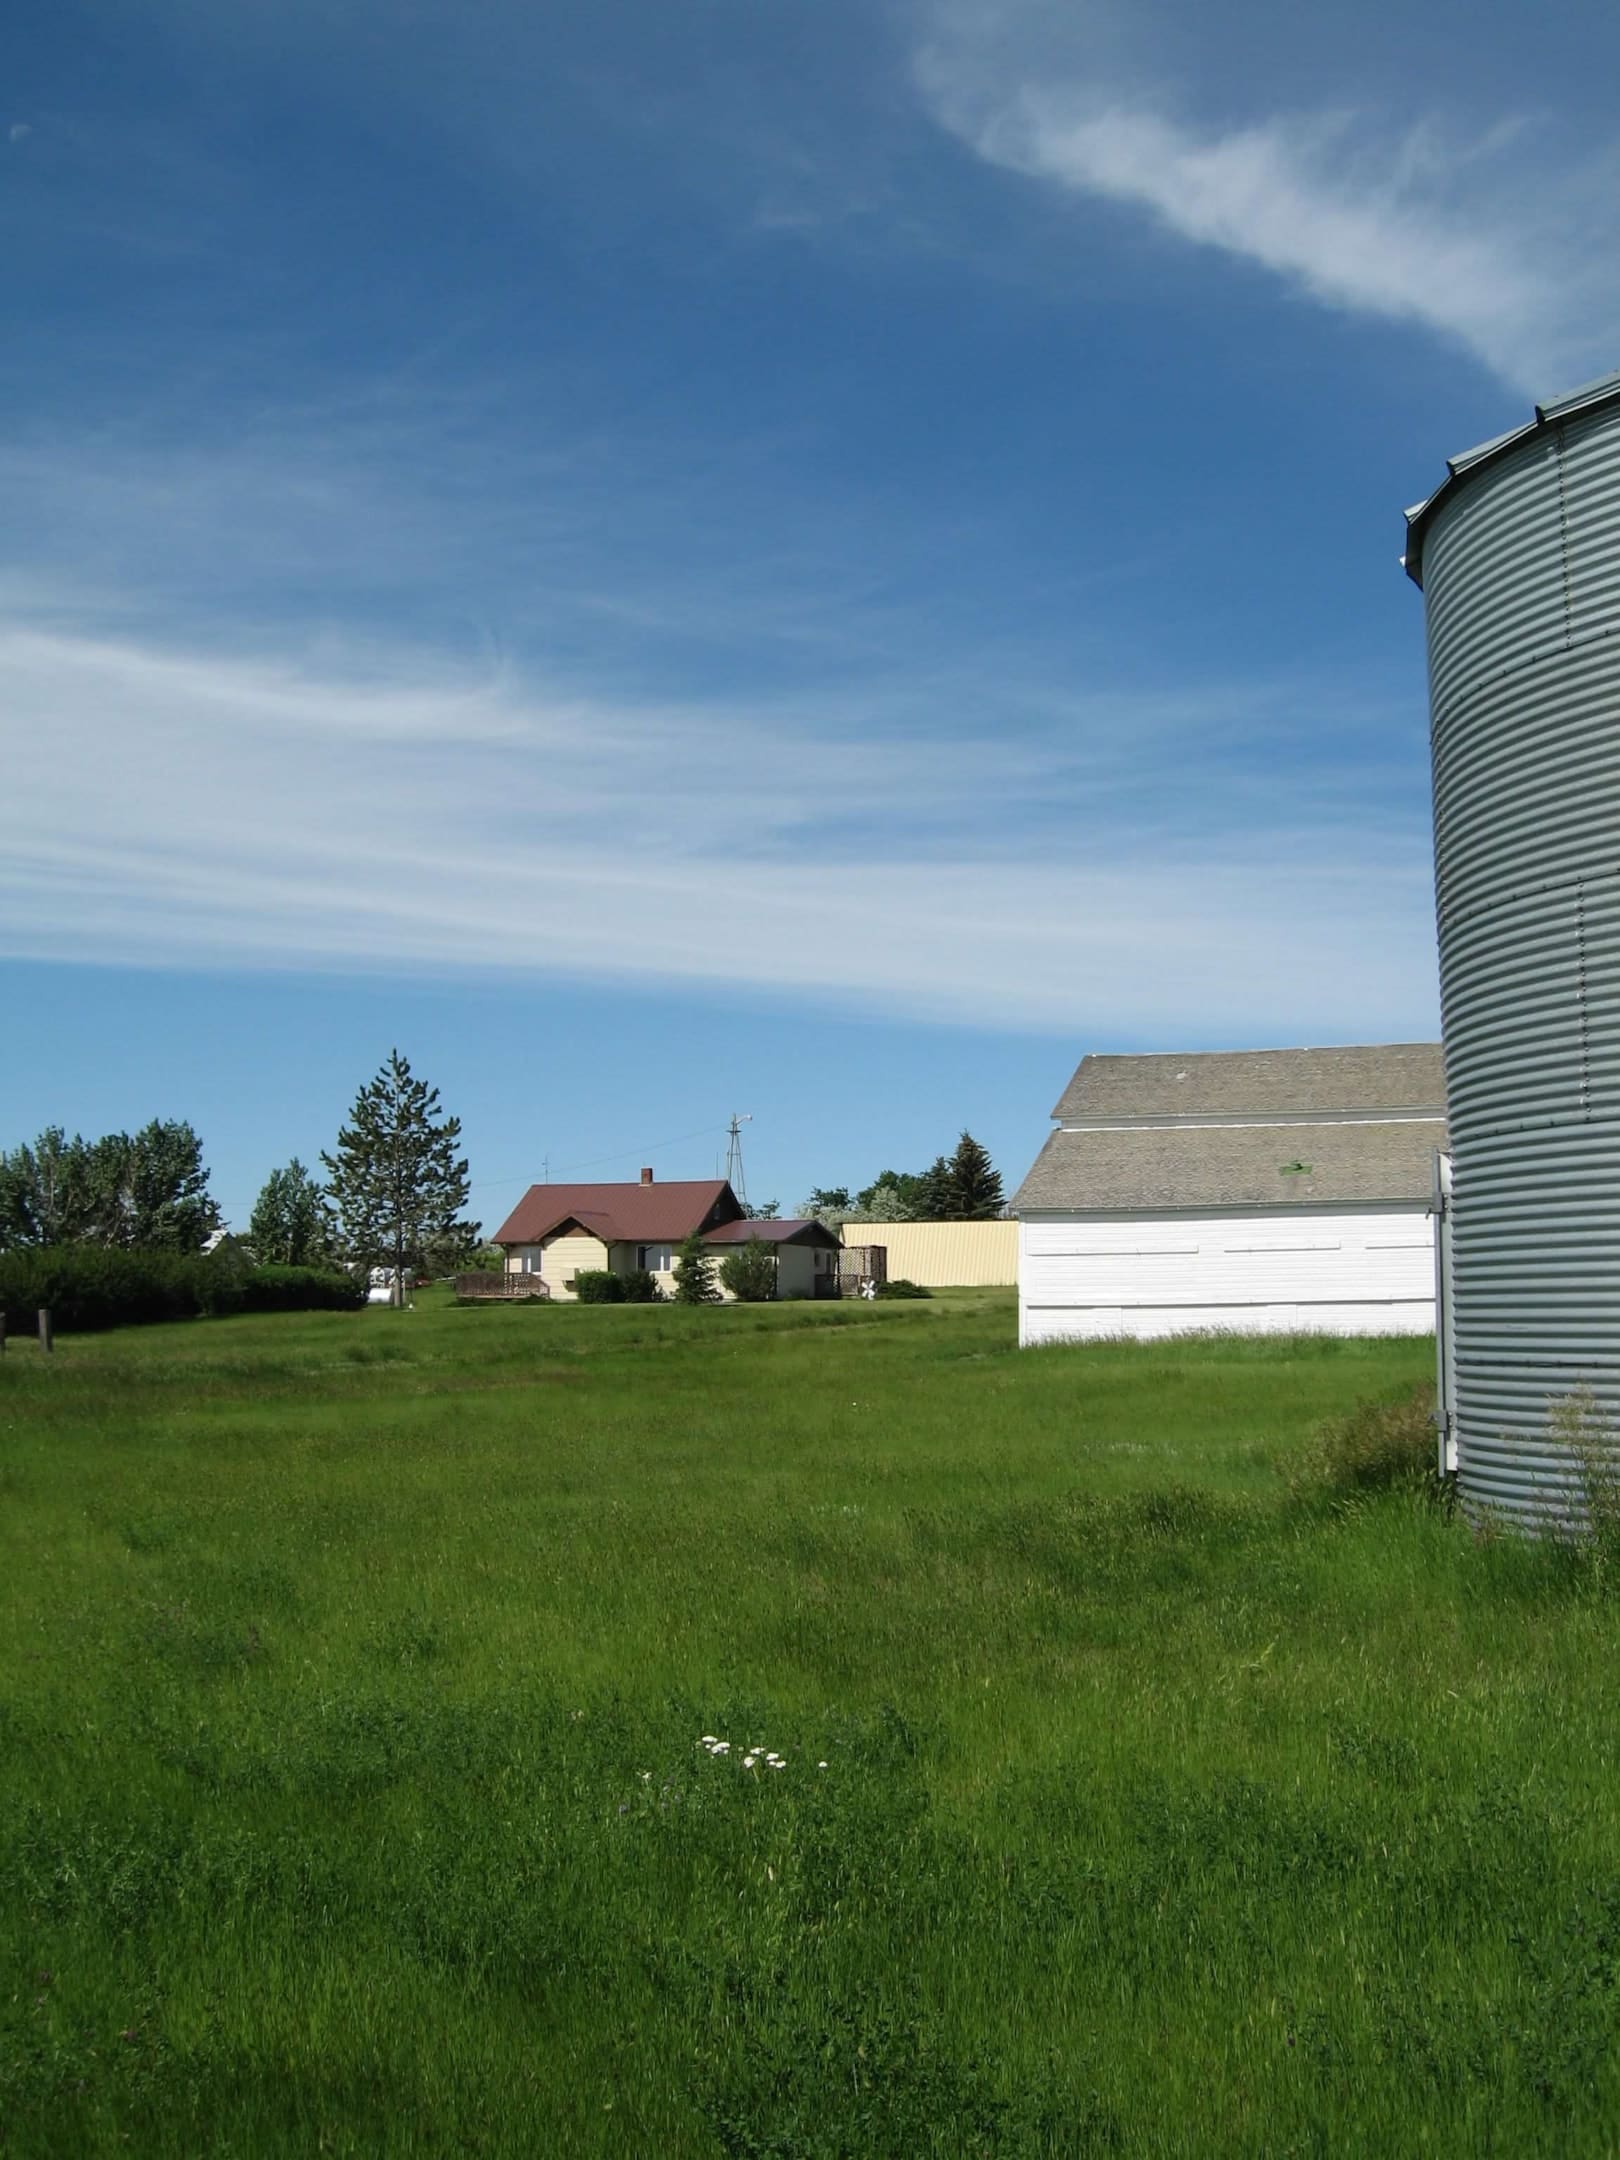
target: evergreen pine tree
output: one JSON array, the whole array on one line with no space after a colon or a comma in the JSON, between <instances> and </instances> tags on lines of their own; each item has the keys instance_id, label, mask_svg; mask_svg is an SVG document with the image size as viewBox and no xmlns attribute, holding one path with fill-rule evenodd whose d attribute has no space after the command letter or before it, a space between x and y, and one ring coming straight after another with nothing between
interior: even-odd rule
<instances>
[{"instance_id":1,"label":"evergreen pine tree","mask_svg":"<svg viewBox=\"0 0 1620 2160\"><path fill-rule=\"evenodd\" d=\"M728 1252L720 1262L720 1275L725 1287L738 1302L765 1302L775 1299L777 1288L777 1256L762 1238L753 1237L744 1245Z\"/></svg>"},{"instance_id":2,"label":"evergreen pine tree","mask_svg":"<svg viewBox=\"0 0 1620 2160\"><path fill-rule=\"evenodd\" d=\"M329 1207L337 1217L347 1257L367 1267L388 1266L393 1272L395 1297L402 1301L404 1269L420 1264L424 1246L462 1230L457 1218L470 1193L467 1161L456 1154L461 1131L459 1119L440 1116L439 1092L414 1079L407 1061L395 1049L372 1082L357 1095L348 1124L339 1132L336 1155L323 1153Z\"/></svg>"},{"instance_id":3,"label":"evergreen pine tree","mask_svg":"<svg viewBox=\"0 0 1620 2160\"><path fill-rule=\"evenodd\" d=\"M680 1245L674 1271L674 1302L694 1305L718 1302L720 1294L714 1283L713 1265L698 1233L694 1232Z\"/></svg>"},{"instance_id":4,"label":"evergreen pine tree","mask_svg":"<svg viewBox=\"0 0 1620 2160\"><path fill-rule=\"evenodd\" d=\"M914 1219L925 1221L949 1220L955 1216L956 1208L950 1161L941 1154L927 1170L917 1175L915 1180Z\"/></svg>"},{"instance_id":5,"label":"evergreen pine tree","mask_svg":"<svg viewBox=\"0 0 1620 2160\"><path fill-rule=\"evenodd\" d=\"M988 1151L965 1130L946 1168L946 1185L950 1217L960 1220L989 1220L999 1217L1004 1204L1001 1176L993 1167Z\"/></svg>"}]
</instances>

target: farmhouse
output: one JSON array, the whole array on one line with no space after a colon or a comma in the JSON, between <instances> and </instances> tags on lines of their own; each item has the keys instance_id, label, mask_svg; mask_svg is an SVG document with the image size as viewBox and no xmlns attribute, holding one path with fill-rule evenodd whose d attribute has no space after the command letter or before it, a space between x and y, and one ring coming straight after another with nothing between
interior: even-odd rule
<instances>
[{"instance_id":1,"label":"farmhouse","mask_svg":"<svg viewBox=\"0 0 1620 2160\"><path fill-rule=\"evenodd\" d=\"M1057 1124L1011 1205L1019 1223L1020 1343L1119 1335L1150 1337L1197 1330L1426 1333L1434 1326L1433 1191L1435 1153L1447 1144L1441 1046L1421 1043L1191 1054L1084 1057L1053 1113Z\"/></svg>"},{"instance_id":2,"label":"farmhouse","mask_svg":"<svg viewBox=\"0 0 1620 2160\"><path fill-rule=\"evenodd\" d=\"M636 1183L532 1185L494 1239L505 1251L507 1271L540 1275L551 1297L571 1300L573 1277L580 1272L609 1269L622 1275L641 1268L651 1272L667 1295L672 1292L678 1247L696 1231L716 1262L756 1235L771 1248L777 1262L777 1297L796 1298L837 1295L839 1239L817 1220L761 1221L746 1218L728 1182L718 1179L657 1184L649 1167ZM716 1273L716 1288L727 1294Z\"/></svg>"}]
</instances>

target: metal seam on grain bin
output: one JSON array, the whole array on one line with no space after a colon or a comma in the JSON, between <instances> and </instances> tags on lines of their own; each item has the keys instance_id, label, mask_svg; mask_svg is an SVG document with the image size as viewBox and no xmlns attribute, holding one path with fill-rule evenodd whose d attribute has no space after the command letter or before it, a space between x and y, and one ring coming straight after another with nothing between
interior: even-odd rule
<instances>
[{"instance_id":1,"label":"metal seam on grain bin","mask_svg":"<svg viewBox=\"0 0 1620 2160\"><path fill-rule=\"evenodd\" d=\"M1453 1413L1460 1485L1467 1504L1533 1523L1565 1516L1580 1497L1580 1468L1548 1412L1560 1400L1589 1389L1608 1438L1620 1449L1620 809L1620 374L1538 407L1533 421L1449 462L1447 481L1409 516L1407 571L1424 590L1428 629L1440 975L1452 1152Z\"/></svg>"}]
</instances>

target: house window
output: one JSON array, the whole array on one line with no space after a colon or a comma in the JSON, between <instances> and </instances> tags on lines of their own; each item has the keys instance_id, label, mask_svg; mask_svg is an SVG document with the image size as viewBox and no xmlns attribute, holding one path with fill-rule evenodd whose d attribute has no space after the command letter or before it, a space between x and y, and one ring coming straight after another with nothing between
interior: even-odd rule
<instances>
[{"instance_id":1,"label":"house window","mask_svg":"<svg viewBox=\"0 0 1620 2160\"><path fill-rule=\"evenodd\" d=\"M657 1245L641 1245L637 1247L637 1267L656 1273L670 1271L672 1266L672 1247L667 1244Z\"/></svg>"}]
</instances>

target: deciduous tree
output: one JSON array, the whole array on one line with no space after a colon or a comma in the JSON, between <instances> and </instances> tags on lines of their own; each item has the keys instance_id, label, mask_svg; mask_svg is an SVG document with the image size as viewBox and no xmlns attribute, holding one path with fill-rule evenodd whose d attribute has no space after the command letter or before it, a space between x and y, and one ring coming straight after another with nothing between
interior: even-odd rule
<instances>
[{"instance_id":1,"label":"deciduous tree","mask_svg":"<svg viewBox=\"0 0 1620 2160\"><path fill-rule=\"evenodd\" d=\"M25 1246L86 1242L115 1248L199 1252L221 1219L209 1192L200 1139L188 1122L154 1120L136 1134L111 1133L89 1143L77 1134L69 1141L59 1127L46 1128L31 1149L25 1145L0 1158L0 1245Z\"/></svg>"},{"instance_id":2,"label":"deciduous tree","mask_svg":"<svg viewBox=\"0 0 1620 2160\"><path fill-rule=\"evenodd\" d=\"M814 1188L798 1211L800 1218L811 1218L819 1221L836 1230L853 1211L853 1204L848 1187L826 1188Z\"/></svg>"},{"instance_id":3,"label":"deciduous tree","mask_svg":"<svg viewBox=\"0 0 1620 2160\"><path fill-rule=\"evenodd\" d=\"M914 1220L916 1213L917 1189L921 1182L917 1177L886 1169L866 1188L857 1194L852 1219L869 1221L896 1222Z\"/></svg>"},{"instance_id":4,"label":"deciduous tree","mask_svg":"<svg viewBox=\"0 0 1620 2160\"><path fill-rule=\"evenodd\" d=\"M327 1210L325 1189L296 1157L284 1168L272 1171L258 1197L250 1219L248 1238L259 1260L290 1265L321 1265L335 1259L331 1219Z\"/></svg>"},{"instance_id":5,"label":"deciduous tree","mask_svg":"<svg viewBox=\"0 0 1620 2160\"><path fill-rule=\"evenodd\" d=\"M0 1154L0 1250L72 1243L87 1236L91 1220L87 1145L79 1135L67 1140L62 1128L53 1126L41 1133L31 1147L26 1144Z\"/></svg>"}]
</instances>

